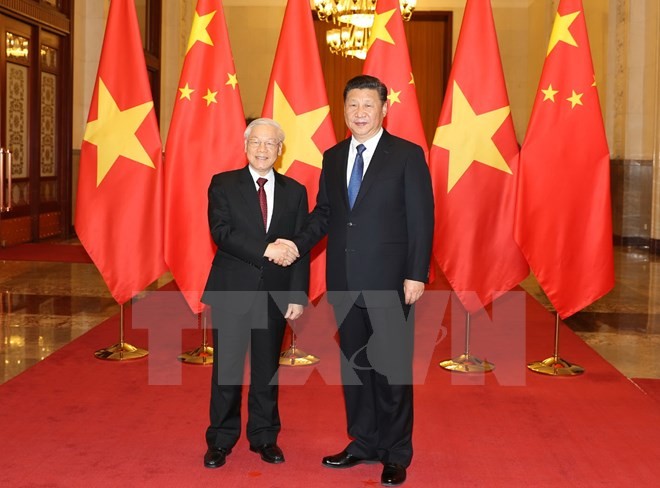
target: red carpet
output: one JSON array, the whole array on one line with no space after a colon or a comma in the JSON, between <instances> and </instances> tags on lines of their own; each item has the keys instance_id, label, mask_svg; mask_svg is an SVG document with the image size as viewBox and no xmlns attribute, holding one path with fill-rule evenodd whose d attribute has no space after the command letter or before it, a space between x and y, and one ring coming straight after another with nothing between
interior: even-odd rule
<instances>
[{"instance_id":1,"label":"red carpet","mask_svg":"<svg viewBox=\"0 0 660 488\"><path fill-rule=\"evenodd\" d=\"M647 379L635 378L630 380L639 387L645 394L659 402L660 402L660 379Z\"/></svg>"},{"instance_id":2,"label":"red carpet","mask_svg":"<svg viewBox=\"0 0 660 488\"><path fill-rule=\"evenodd\" d=\"M118 319L110 319L0 388L0 431L3 437L0 458L0 487L109 487L120 486L175 487L219 486L236 487L379 487L380 465L361 465L349 470L330 470L319 465L322 456L341 450L347 442L340 387L336 383L338 370L331 315L326 304L307 310L298 346L323 358L316 369L286 368L281 375L281 410L283 429L280 439L287 461L282 465L266 465L240 441L224 467L213 471L202 467L211 367L180 365L175 359L178 353L200 345L199 331L183 330L183 345L176 344L179 334L170 332L197 323L176 292L149 297L132 308L132 322L151 329L127 330L127 342L150 347L149 359L117 363L94 359L93 351L117 342ZM570 378L542 376L526 370L524 363L551 355L554 318L528 296L524 333L505 334L520 327L514 314L500 315L499 307L492 316L509 327L485 325L473 317L473 336L489 329L489 340L471 340L472 352L478 356L485 350L497 369L484 377L449 373L437 366L438 361L459 355L464 342L459 331L435 345L445 296L427 292L417 311L416 371L421 382L415 388L415 454L405 487L587 487L656 486L660 475L660 404L621 375L565 327L561 329L560 355L585 367L585 375ZM506 296L501 303L516 301Z\"/></svg>"},{"instance_id":3,"label":"red carpet","mask_svg":"<svg viewBox=\"0 0 660 488\"><path fill-rule=\"evenodd\" d=\"M27 243L5 248L0 248L0 260L33 261L61 262L74 263L92 263L91 259L81 245L73 245L42 243Z\"/></svg>"}]
</instances>

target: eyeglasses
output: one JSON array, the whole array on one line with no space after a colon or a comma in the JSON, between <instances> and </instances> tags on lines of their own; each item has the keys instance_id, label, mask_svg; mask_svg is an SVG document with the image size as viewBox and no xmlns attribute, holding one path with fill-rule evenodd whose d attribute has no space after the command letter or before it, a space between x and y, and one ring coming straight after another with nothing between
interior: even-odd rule
<instances>
[{"instance_id":1,"label":"eyeglasses","mask_svg":"<svg viewBox=\"0 0 660 488\"><path fill-rule=\"evenodd\" d=\"M276 140L272 139L266 140L252 139L248 139L247 144L249 148L254 149L259 148L263 143L268 151L274 151L278 149L280 142Z\"/></svg>"}]
</instances>

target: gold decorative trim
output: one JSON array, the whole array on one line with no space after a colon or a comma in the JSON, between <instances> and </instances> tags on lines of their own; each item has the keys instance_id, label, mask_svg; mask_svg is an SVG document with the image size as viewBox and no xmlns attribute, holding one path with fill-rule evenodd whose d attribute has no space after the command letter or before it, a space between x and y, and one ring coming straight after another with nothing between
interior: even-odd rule
<instances>
[{"instance_id":1,"label":"gold decorative trim","mask_svg":"<svg viewBox=\"0 0 660 488\"><path fill-rule=\"evenodd\" d=\"M15 14L17 13L29 19L50 27L55 29L65 34L71 34L71 23L69 18L62 13L46 5L40 4L25 0L0 0L0 11L7 11Z\"/></svg>"}]
</instances>

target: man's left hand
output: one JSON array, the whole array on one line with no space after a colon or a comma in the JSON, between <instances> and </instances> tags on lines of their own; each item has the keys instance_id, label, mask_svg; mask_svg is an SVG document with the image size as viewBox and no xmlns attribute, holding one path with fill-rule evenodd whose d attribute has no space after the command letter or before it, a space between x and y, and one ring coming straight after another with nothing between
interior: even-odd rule
<instances>
[{"instance_id":1,"label":"man's left hand","mask_svg":"<svg viewBox=\"0 0 660 488\"><path fill-rule=\"evenodd\" d=\"M284 316L285 319L290 320L295 320L301 316L303 312L304 308L303 305L297 304L293 304L289 303L288 306L286 314Z\"/></svg>"},{"instance_id":2,"label":"man's left hand","mask_svg":"<svg viewBox=\"0 0 660 488\"><path fill-rule=\"evenodd\" d=\"M407 279L405 279L403 284L405 303L409 305L413 304L421 297L424 292L425 288L425 284L424 282Z\"/></svg>"}]
</instances>

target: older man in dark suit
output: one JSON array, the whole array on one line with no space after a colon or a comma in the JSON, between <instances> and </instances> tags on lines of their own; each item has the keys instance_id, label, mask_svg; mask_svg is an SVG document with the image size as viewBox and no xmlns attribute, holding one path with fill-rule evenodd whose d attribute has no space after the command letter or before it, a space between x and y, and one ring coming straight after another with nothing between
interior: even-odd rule
<instances>
[{"instance_id":1,"label":"older man in dark suit","mask_svg":"<svg viewBox=\"0 0 660 488\"><path fill-rule=\"evenodd\" d=\"M411 306L421 297L428 277L432 244L434 205L430 176L423 151L419 146L390 134L381 126L387 113L387 88L378 78L362 75L349 80L344 91L345 122L353 135L325 152L316 205L303 232L292 239L303 256L327 233L327 285L329 301L333 304L339 331L347 425L352 441L338 454L325 457L322 462L327 467L348 468L362 462L379 461L384 465L381 477L382 485L391 486L403 483L412 457L413 400L412 393L412 359L413 331Z\"/></svg>"},{"instance_id":2,"label":"older man in dark suit","mask_svg":"<svg viewBox=\"0 0 660 488\"><path fill-rule=\"evenodd\" d=\"M281 151L285 133L274 120L261 118L250 123L245 132L245 150L249 164L243 169L221 173L214 176L209 187L209 226L217 248L202 301L212 306L214 349L210 410L210 424L205 435L208 449L204 457L204 465L209 468L217 468L225 464L226 458L239 438L241 430L240 417L244 361L247 348L250 343L250 384L248 398L248 417L246 431L251 450L259 453L263 461L276 464L284 462L284 456L277 442L280 425L278 406L277 368L286 319L294 320L302 314L309 283L309 258L305 256L289 266L299 256L289 246L273 242L281 235L291 237L301 230L308 213L308 202L305 188L294 180L272 170Z\"/></svg>"}]
</instances>

